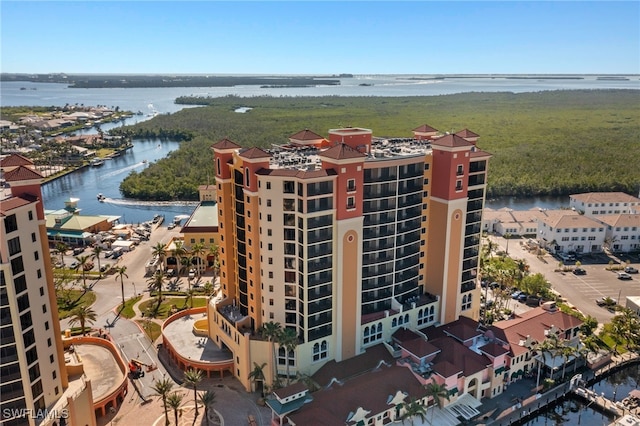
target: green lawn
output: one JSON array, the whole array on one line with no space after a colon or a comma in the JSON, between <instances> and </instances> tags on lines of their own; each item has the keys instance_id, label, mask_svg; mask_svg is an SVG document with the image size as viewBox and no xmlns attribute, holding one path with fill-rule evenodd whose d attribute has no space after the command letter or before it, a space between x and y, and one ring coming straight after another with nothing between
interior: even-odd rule
<instances>
[{"instance_id":1,"label":"green lawn","mask_svg":"<svg viewBox=\"0 0 640 426\"><path fill-rule=\"evenodd\" d=\"M83 294L83 290L67 290L69 294L65 297L58 295L57 299L59 318L62 319L69 317L73 309L79 306L90 306L95 302L96 298L95 293L88 291Z\"/></svg>"},{"instance_id":2,"label":"green lawn","mask_svg":"<svg viewBox=\"0 0 640 426\"><path fill-rule=\"evenodd\" d=\"M169 297L164 299L160 305L156 310L157 303L157 299L150 299L142 303L139 307L141 311L146 315L149 310L152 310L152 317L160 319L165 319L171 315L171 307L174 306L179 310L184 309L186 298L184 297ZM205 297L195 297L193 300L193 307L201 307L206 305L208 299ZM187 302L187 309L191 304Z\"/></svg>"},{"instance_id":3,"label":"green lawn","mask_svg":"<svg viewBox=\"0 0 640 426\"><path fill-rule=\"evenodd\" d=\"M152 341L152 342L156 340L161 334L161 326L153 321L147 320L135 320L143 329L147 335Z\"/></svg>"},{"instance_id":4,"label":"green lawn","mask_svg":"<svg viewBox=\"0 0 640 426\"><path fill-rule=\"evenodd\" d=\"M134 317L135 315L135 311L134 313L133 306L143 297L141 296L137 296L137 297L127 300L125 303L124 309L121 311L120 315L126 318L130 319Z\"/></svg>"}]
</instances>

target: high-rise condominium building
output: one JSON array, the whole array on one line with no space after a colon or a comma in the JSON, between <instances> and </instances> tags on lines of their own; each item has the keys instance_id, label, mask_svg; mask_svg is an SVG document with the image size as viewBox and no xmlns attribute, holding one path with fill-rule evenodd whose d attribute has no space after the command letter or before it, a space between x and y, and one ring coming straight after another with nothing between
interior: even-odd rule
<instances>
[{"instance_id":1,"label":"high-rise condominium building","mask_svg":"<svg viewBox=\"0 0 640 426\"><path fill-rule=\"evenodd\" d=\"M10 186L10 193L0 198L0 374L1 378L0 399L1 426L29 424L37 424L36 415L54 404L61 396L67 386L67 379L50 258L40 186L42 176L32 168L32 162L18 155L4 158L2 164L3 177Z\"/></svg>"},{"instance_id":2,"label":"high-rise condominium building","mask_svg":"<svg viewBox=\"0 0 640 426\"><path fill-rule=\"evenodd\" d=\"M268 149L244 148L226 139L213 145L219 214L221 284L224 298L221 303L209 306L209 328L212 339L234 352L237 378L250 387L248 376L257 362L271 366L263 370L269 383L275 374L313 373L327 361L348 359L363 352L366 348L390 339L392 333L402 327L413 329L453 321L461 315L477 319L480 303L476 277L489 154L476 147L478 135L467 130L444 135L427 125L414 129L412 138L377 138L366 128L330 129L327 139L306 129L290 137L288 142ZM296 341L272 345L261 337L260 327L271 322L290 330Z\"/></svg>"}]
</instances>

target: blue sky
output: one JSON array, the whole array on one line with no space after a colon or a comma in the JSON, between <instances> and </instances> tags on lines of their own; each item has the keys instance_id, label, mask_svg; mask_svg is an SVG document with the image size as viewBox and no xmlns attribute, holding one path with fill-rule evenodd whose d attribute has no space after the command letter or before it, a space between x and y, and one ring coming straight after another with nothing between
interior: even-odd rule
<instances>
[{"instance_id":1,"label":"blue sky","mask_svg":"<svg viewBox=\"0 0 640 426\"><path fill-rule=\"evenodd\" d=\"M313 74L351 73L355 74L516 73L640 73L640 2L550 1L528 2L434 2L373 2L355 1L297 2L121 1L101 2L93 1L2 1L0 5L1 23L1 68L2 72L132 73Z\"/></svg>"}]
</instances>

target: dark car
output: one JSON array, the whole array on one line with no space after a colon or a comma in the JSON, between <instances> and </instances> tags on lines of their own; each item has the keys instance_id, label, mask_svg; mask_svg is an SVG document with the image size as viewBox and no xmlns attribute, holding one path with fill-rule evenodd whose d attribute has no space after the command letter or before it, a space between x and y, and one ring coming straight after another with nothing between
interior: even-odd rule
<instances>
[{"instance_id":1,"label":"dark car","mask_svg":"<svg viewBox=\"0 0 640 426\"><path fill-rule=\"evenodd\" d=\"M525 302L526 305L536 307L534 306L539 306L542 300L542 298L541 297L533 296L528 296Z\"/></svg>"},{"instance_id":2,"label":"dark car","mask_svg":"<svg viewBox=\"0 0 640 426\"><path fill-rule=\"evenodd\" d=\"M517 300L521 302L525 302L529 296L527 293L520 293L522 294L518 295Z\"/></svg>"},{"instance_id":3,"label":"dark car","mask_svg":"<svg viewBox=\"0 0 640 426\"><path fill-rule=\"evenodd\" d=\"M573 270L573 274L578 275L586 275L587 271L585 269L581 268L576 268Z\"/></svg>"},{"instance_id":4,"label":"dark car","mask_svg":"<svg viewBox=\"0 0 640 426\"><path fill-rule=\"evenodd\" d=\"M84 252L85 250L85 248L83 247L77 247L73 249L73 255L75 256L80 254Z\"/></svg>"}]
</instances>

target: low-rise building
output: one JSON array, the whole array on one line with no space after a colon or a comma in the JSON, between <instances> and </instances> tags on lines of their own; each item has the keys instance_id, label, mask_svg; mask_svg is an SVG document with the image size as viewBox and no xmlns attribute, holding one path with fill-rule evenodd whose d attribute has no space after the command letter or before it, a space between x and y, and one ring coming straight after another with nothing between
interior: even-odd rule
<instances>
[{"instance_id":1,"label":"low-rise building","mask_svg":"<svg viewBox=\"0 0 640 426\"><path fill-rule=\"evenodd\" d=\"M593 192L589 193L574 194L570 195L570 207L588 216L619 214L632 213L640 213L640 198L635 197L622 192Z\"/></svg>"},{"instance_id":2,"label":"low-rise building","mask_svg":"<svg viewBox=\"0 0 640 426\"><path fill-rule=\"evenodd\" d=\"M640 214L632 214L627 213L623 214L603 215L594 216L594 219L605 225L605 242L609 249L615 252L628 252L640 250Z\"/></svg>"},{"instance_id":3,"label":"low-rise building","mask_svg":"<svg viewBox=\"0 0 640 426\"><path fill-rule=\"evenodd\" d=\"M545 216L538 219L538 239L540 246L554 253L562 252L591 253L601 252L605 241L605 226L596 220L571 210L561 210L557 211L547 211Z\"/></svg>"}]
</instances>

